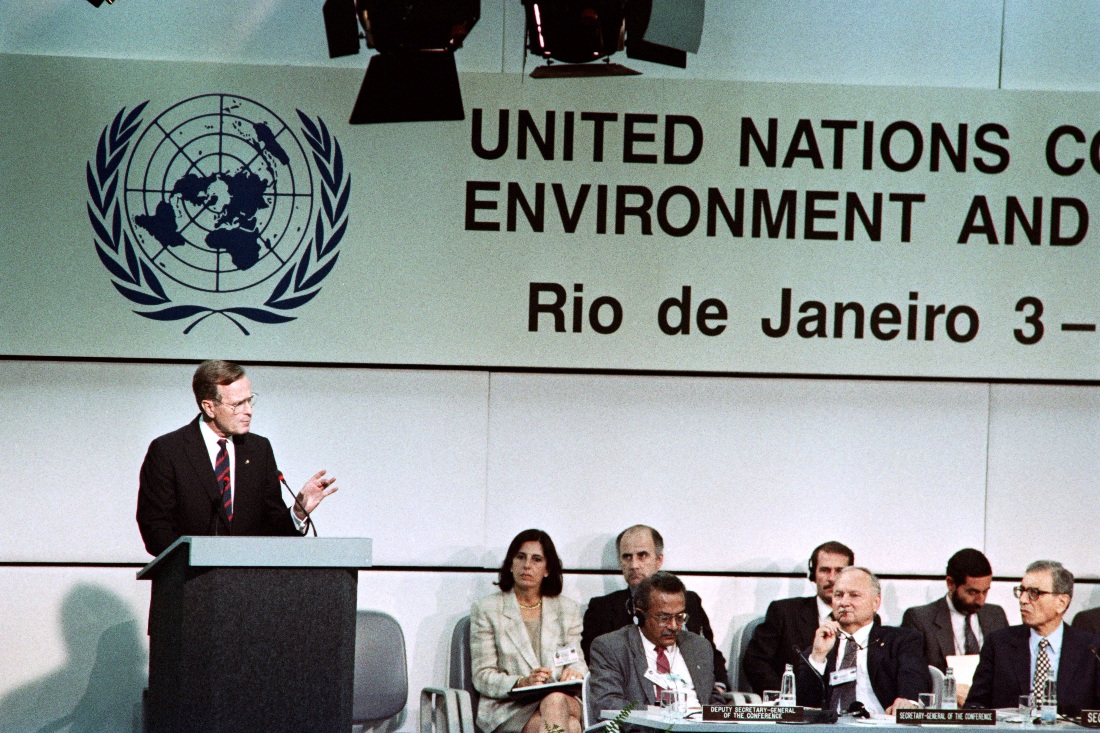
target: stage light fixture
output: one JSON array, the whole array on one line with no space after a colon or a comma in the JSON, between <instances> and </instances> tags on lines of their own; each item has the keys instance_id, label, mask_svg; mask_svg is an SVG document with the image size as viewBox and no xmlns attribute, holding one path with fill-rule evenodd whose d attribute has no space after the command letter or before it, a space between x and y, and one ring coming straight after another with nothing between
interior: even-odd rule
<instances>
[{"instance_id":1,"label":"stage light fixture","mask_svg":"<svg viewBox=\"0 0 1100 733\"><path fill-rule=\"evenodd\" d=\"M370 61L350 119L351 124L464 119L464 111L454 54L479 19L480 0L326 0L323 8L330 58L359 53L359 38L365 37L368 47L377 51Z\"/></svg>"},{"instance_id":2,"label":"stage light fixture","mask_svg":"<svg viewBox=\"0 0 1100 733\"><path fill-rule=\"evenodd\" d=\"M522 0L526 18L526 50L546 61L546 65L537 67L530 76L537 78L592 76L635 75L641 73L610 61L610 57L625 48L628 57L685 68L687 52L697 53L702 33L704 0ZM605 64L590 64L602 58Z\"/></svg>"}]
</instances>

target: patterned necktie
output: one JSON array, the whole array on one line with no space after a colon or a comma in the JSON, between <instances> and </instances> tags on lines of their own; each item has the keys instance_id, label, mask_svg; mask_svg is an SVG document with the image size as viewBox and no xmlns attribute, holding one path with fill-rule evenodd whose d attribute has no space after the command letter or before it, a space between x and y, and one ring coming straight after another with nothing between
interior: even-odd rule
<instances>
[{"instance_id":1,"label":"patterned necktie","mask_svg":"<svg viewBox=\"0 0 1100 733\"><path fill-rule=\"evenodd\" d=\"M831 687L829 710L839 711L843 713L848 711L851 705L856 699L856 682L854 678L852 681ZM845 649L842 661L837 670L841 670L856 667L856 656L860 647L851 636L843 636L846 640Z\"/></svg>"},{"instance_id":2,"label":"patterned necktie","mask_svg":"<svg viewBox=\"0 0 1100 733\"><path fill-rule=\"evenodd\" d=\"M980 647L971 623L973 616L972 612L965 615L964 626L965 645L964 652L965 655L973 655L980 653Z\"/></svg>"},{"instance_id":3,"label":"patterned necktie","mask_svg":"<svg viewBox=\"0 0 1100 733\"><path fill-rule=\"evenodd\" d=\"M1050 660L1046 650L1051 646L1048 640L1044 638L1039 641L1039 647L1036 661L1032 692L1037 705L1044 699L1045 693L1045 684L1050 675L1051 669Z\"/></svg>"},{"instance_id":4,"label":"patterned necktie","mask_svg":"<svg viewBox=\"0 0 1100 733\"><path fill-rule=\"evenodd\" d=\"M233 519L233 505L230 478L230 465L227 447L227 440L218 440L219 449L215 464L215 474L220 490L221 499L230 523Z\"/></svg>"}]
</instances>

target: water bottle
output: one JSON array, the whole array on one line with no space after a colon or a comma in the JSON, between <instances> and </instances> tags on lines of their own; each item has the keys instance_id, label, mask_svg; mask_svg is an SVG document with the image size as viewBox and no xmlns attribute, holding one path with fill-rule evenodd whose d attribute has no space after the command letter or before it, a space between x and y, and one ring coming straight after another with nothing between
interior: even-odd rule
<instances>
[{"instance_id":1,"label":"water bottle","mask_svg":"<svg viewBox=\"0 0 1100 733\"><path fill-rule=\"evenodd\" d=\"M958 706L957 701L957 687L956 682L952 668L948 667L945 673L940 701L940 708L946 710L956 710Z\"/></svg>"},{"instance_id":2,"label":"water bottle","mask_svg":"<svg viewBox=\"0 0 1100 733\"><path fill-rule=\"evenodd\" d=\"M782 679L779 703L782 706L792 706L796 705L796 685L795 676L792 664L787 664Z\"/></svg>"},{"instance_id":3,"label":"water bottle","mask_svg":"<svg viewBox=\"0 0 1100 733\"><path fill-rule=\"evenodd\" d=\"M1057 679L1050 675L1045 682L1041 703L1040 712L1040 723L1045 725L1057 723Z\"/></svg>"}]
</instances>

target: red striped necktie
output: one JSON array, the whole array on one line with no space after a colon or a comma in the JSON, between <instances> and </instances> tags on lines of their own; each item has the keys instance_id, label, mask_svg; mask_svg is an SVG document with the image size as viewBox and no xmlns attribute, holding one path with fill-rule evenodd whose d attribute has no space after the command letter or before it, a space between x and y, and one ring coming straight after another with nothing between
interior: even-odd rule
<instances>
[{"instance_id":1,"label":"red striped necktie","mask_svg":"<svg viewBox=\"0 0 1100 733\"><path fill-rule=\"evenodd\" d=\"M227 440L218 440L219 449L215 464L215 474L219 486L222 503L230 524L233 519L233 501L230 478L230 465L227 447Z\"/></svg>"}]
</instances>

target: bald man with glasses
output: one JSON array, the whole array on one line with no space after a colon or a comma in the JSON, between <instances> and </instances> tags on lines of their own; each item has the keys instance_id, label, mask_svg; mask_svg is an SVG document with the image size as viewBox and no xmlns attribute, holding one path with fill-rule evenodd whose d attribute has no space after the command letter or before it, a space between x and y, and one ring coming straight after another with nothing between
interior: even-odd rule
<instances>
[{"instance_id":1,"label":"bald man with glasses","mask_svg":"<svg viewBox=\"0 0 1100 733\"><path fill-rule=\"evenodd\" d=\"M309 514L328 496L336 491L333 478L326 478L324 469L311 477L295 498L292 510L281 499L281 477L269 440L251 432L251 421L256 397L243 368L232 362L213 360L200 363L192 379L192 390L201 413L187 425L152 441L140 471L137 511L137 521L147 551L155 557L184 535L301 536L309 529Z\"/></svg>"},{"instance_id":2,"label":"bald man with glasses","mask_svg":"<svg viewBox=\"0 0 1100 733\"><path fill-rule=\"evenodd\" d=\"M966 707L979 708L1016 707L1020 696L1042 692L1049 677L1057 679L1058 713L1075 717L1083 709L1100 708L1100 637L1069 626L1063 619L1072 599L1074 576L1061 563L1043 560L1032 563L1014 592L1019 601L1022 624L990 633L981 651L979 664L966 703Z\"/></svg>"}]
</instances>

